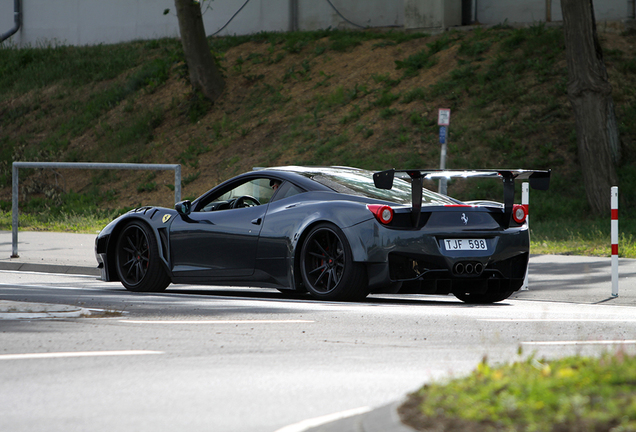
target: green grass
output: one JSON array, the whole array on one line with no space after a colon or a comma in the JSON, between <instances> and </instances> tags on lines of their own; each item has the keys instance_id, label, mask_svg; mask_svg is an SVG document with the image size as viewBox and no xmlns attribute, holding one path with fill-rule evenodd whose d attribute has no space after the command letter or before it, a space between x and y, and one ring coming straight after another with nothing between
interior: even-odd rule
<instances>
[{"instance_id":1,"label":"green grass","mask_svg":"<svg viewBox=\"0 0 636 432\"><path fill-rule=\"evenodd\" d=\"M550 191L531 194L532 245L534 253L608 254L609 220L591 218L576 163L576 143L572 114L565 94L564 45L561 29L538 25L514 30L505 26L468 32L449 32L435 38L419 33L328 30L209 38L210 45L226 75L236 73L244 83L244 95L236 107L225 101L212 105L195 92L185 101L143 106L143 96L162 90L168 80L188 79L178 39L167 39L90 47L42 46L23 49L0 48L0 100L3 104L0 128L10 132L0 138L0 187L10 187L12 160L106 160L114 162L157 162L152 155L162 153L154 140L170 138L174 161L193 171L183 175L195 185L209 167L199 165L202 154L232 149L238 140L257 140L257 134L270 137L276 149L254 149L253 153L262 152L259 164L280 164L287 150L296 155L284 162L359 166L372 169L387 167L435 167L440 159L435 112L438 106L453 108L453 121L449 131L449 168L468 168L492 166L554 169ZM633 57L615 48L606 53L618 85L613 85L620 131L624 143L623 159L619 168L621 216L636 211L636 153L632 149L635 140L636 100ZM368 50L398 49L391 53L391 68L377 71L367 80L342 80L339 72L328 68L332 58L344 52L348 57L365 43ZM501 199L501 186L493 182L448 192L462 199ZM430 85L412 83L452 48L453 68ZM99 202L88 205L78 203L66 214L89 215L90 209L107 205L108 178L99 181ZM621 256L634 257L633 227L621 219ZM221 179L243 166L227 153L218 161ZM261 48L259 52L245 52L230 64L223 56L231 49L249 42ZM290 88L310 82L310 94L303 105L295 105ZM131 190L147 191L156 188L152 181L139 179L129 183ZM73 143L92 135L98 145L88 152ZM20 209L25 219L43 212L27 204ZM250 66L279 65L277 76ZM204 132L186 132L186 126L205 122ZM26 122L35 125L22 135L11 133ZM126 113L109 122L108 116L119 107ZM166 136L165 124L178 127L173 137ZM407 51L398 45L415 41ZM11 211L6 201L0 204L4 212ZM53 214L49 217L63 221L64 216Z\"/></svg>"},{"instance_id":2,"label":"green grass","mask_svg":"<svg viewBox=\"0 0 636 432\"><path fill-rule=\"evenodd\" d=\"M610 220L580 220L573 224L571 220L555 220L534 222L531 216L530 220L531 242L531 254L556 254L573 255L604 256L609 257L611 253L611 227ZM636 258L636 237L632 234L636 232L636 224L632 219L624 218L619 221L619 257L626 258Z\"/></svg>"},{"instance_id":3,"label":"green grass","mask_svg":"<svg viewBox=\"0 0 636 432\"><path fill-rule=\"evenodd\" d=\"M40 198L34 198L20 204L19 211L19 229L31 231L50 231L88 233L94 233L98 232L113 219L130 209L108 210L101 208L100 203L106 202L114 196L116 192L112 191L102 194L95 187L92 193L82 194L71 193L53 194L51 199ZM12 211L10 202L0 201L0 230L12 230Z\"/></svg>"},{"instance_id":4,"label":"green grass","mask_svg":"<svg viewBox=\"0 0 636 432\"><path fill-rule=\"evenodd\" d=\"M107 214L85 215L80 215L72 213L67 213L53 217L45 213L29 213L25 214L21 213L19 217L19 231L42 231L65 232L92 234L97 234L109 223L122 212L112 211ZM11 231L12 229L10 212L0 212L0 230Z\"/></svg>"},{"instance_id":5,"label":"green grass","mask_svg":"<svg viewBox=\"0 0 636 432\"><path fill-rule=\"evenodd\" d=\"M457 430L488 431L578 432L587 431L636 431L636 393L634 387L636 380L636 357L619 352L595 358L577 356L548 361L532 357L509 365L493 367L482 361L468 377L425 386L412 396L408 404L408 411L401 411L410 419L407 423L418 425L418 430L424 430L425 424L454 424Z\"/></svg>"}]
</instances>

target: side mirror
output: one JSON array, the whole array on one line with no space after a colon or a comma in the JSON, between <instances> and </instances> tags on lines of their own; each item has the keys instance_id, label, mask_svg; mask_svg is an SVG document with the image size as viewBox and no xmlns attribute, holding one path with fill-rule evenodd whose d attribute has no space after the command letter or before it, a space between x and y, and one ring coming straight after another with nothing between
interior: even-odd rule
<instances>
[{"instance_id":1,"label":"side mirror","mask_svg":"<svg viewBox=\"0 0 636 432\"><path fill-rule=\"evenodd\" d=\"M188 216L191 212L192 205L191 201L187 200L185 200L179 202L175 204L175 209L178 213L179 214L183 216Z\"/></svg>"}]
</instances>

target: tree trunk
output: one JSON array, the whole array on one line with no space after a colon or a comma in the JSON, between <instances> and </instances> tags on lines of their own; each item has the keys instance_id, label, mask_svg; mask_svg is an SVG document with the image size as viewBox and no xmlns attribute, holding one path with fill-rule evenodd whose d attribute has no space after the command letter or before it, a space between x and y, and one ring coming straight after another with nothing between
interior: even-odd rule
<instances>
[{"instance_id":1,"label":"tree trunk","mask_svg":"<svg viewBox=\"0 0 636 432\"><path fill-rule=\"evenodd\" d=\"M618 181L615 169L620 157L620 142L608 75L604 64L602 50L598 41L592 0L561 0L569 80L568 87L568 96L573 108L575 117L579 158L588 202L594 213L601 215L610 213L610 190Z\"/></svg>"},{"instance_id":2,"label":"tree trunk","mask_svg":"<svg viewBox=\"0 0 636 432\"><path fill-rule=\"evenodd\" d=\"M200 3L192 0L174 0L177 13L182 43L189 72L190 81L193 87L199 90L210 100L215 101L221 94L226 84L213 58L207 41L202 18Z\"/></svg>"}]
</instances>

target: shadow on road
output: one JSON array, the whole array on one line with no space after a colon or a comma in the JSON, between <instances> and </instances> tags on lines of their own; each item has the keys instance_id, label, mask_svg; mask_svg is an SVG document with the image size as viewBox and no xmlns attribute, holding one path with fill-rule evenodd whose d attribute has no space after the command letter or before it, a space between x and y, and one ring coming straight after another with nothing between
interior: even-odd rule
<instances>
[{"instance_id":1,"label":"shadow on road","mask_svg":"<svg viewBox=\"0 0 636 432\"><path fill-rule=\"evenodd\" d=\"M163 293L168 294L220 297L243 298L257 300L287 301L304 302L312 304L349 305L399 305L422 306L459 307L495 307L510 306L511 303L503 302L487 305L476 305L464 303L452 296L430 295L402 295L372 294L362 301L352 302L343 302L325 301L314 299L308 294L301 294L293 292L280 292L276 290L256 288L231 288L225 287L217 289L203 288L193 288L189 286L185 288L171 287Z\"/></svg>"}]
</instances>

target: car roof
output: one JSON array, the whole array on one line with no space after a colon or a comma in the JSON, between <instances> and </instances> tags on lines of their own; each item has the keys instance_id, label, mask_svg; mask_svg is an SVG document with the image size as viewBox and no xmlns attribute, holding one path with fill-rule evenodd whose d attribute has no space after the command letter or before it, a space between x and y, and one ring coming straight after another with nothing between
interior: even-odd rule
<instances>
[{"instance_id":1,"label":"car roof","mask_svg":"<svg viewBox=\"0 0 636 432\"><path fill-rule=\"evenodd\" d=\"M318 190L334 192L339 192L313 179L316 176L322 176L326 175L339 176L346 174L360 175L371 179L374 172L358 168L339 166L293 166L284 166L261 168L256 168L250 175L256 175L266 173L278 178L291 181L308 190Z\"/></svg>"},{"instance_id":2,"label":"car roof","mask_svg":"<svg viewBox=\"0 0 636 432\"><path fill-rule=\"evenodd\" d=\"M333 192L350 196L357 196L356 201L360 198L403 204L409 203L411 198L410 183L408 187L408 194L404 194L404 188L399 192L396 187L389 191L375 188L373 181L373 171L343 166L285 166L266 169L260 172L266 171L279 173L282 177L294 182L308 190Z\"/></svg>"},{"instance_id":3,"label":"car roof","mask_svg":"<svg viewBox=\"0 0 636 432\"><path fill-rule=\"evenodd\" d=\"M366 170L358 168L343 166L283 166L262 168L263 171L273 171L292 172L305 175L310 174L336 174L345 172L358 173L358 174L372 176L373 171Z\"/></svg>"}]
</instances>

